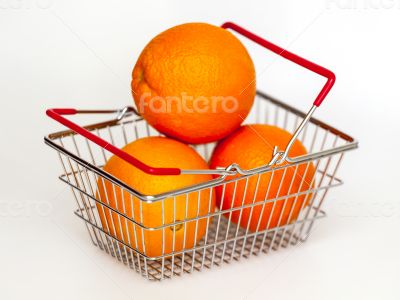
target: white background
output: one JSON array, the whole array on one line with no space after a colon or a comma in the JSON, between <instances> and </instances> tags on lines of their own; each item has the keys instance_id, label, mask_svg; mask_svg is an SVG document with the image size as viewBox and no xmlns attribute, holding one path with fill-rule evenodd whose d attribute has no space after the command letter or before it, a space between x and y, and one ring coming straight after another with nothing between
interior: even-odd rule
<instances>
[{"instance_id":1,"label":"white background","mask_svg":"<svg viewBox=\"0 0 400 300\"><path fill-rule=\"evenodd\" d=\"M400 92L400 0L252 1L71 1L45 0L0 0L0 125L1 130L0 213L0 299L11 299L295 299L400 299L400 268L399 136ZM131 71L140 51L153 36L171 26L185 22L202 21L218 25L231 20L268 39L333 70L337 76L337 84L315 116L355 136L360 142L360 149L346 155L340 174L346 185L332 191L326 202L327 218L319 222L307 243L296 247L161 283L150 283L92 246L83 224L72 213L74 206L70 190L56 179L61 170L56 154L44 145L42 136L60 128L45 116L45 109L50 107L117 108L132 104L129 86ZM256 50L254 56L258 69L257 83L260 89L276 96L303 110L307 110L323 81L310 74Z\"/></svg>"}]
</instances>

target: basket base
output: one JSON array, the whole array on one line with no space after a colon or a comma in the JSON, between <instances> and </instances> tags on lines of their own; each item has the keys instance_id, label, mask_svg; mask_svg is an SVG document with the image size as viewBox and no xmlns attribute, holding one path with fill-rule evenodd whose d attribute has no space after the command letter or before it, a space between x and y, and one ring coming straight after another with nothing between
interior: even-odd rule
<instances>
[{"instance_id":1,"label":"basket base","mask_svg":"<svg viewBox=\"0 0 400 300\"><path fill-rule=\"evenodd\" d=\"M84 219L94 244L107 253L130 268L136 271L149 280L161 280L206 269L240 260L242 258L247 258L262 253L267 254L273 250L275 251L281 248L286 248L291 245L296 245L303 242L307 239L304 228L310 226L315 220L325 216L324 211L319 211L319 215L311 219L277 228L255 233L250 233L234 224L229 222L225 217L220 217L219 224L218 237L216 237L217 231L218 217L216 217L209 229L209 234L206 242L203 238L195 248L161 258L148 258L142 254L128 247Z\"/></svg>"}]
</instances>

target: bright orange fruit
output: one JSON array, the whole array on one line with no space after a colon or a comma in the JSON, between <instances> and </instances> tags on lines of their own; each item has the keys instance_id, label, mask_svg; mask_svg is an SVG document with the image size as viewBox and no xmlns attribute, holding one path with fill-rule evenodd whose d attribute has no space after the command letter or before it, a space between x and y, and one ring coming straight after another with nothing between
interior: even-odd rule
<instances>
[{"instance_id":1,"label":"bright orange fruit","mask_svg":"<svg viewBox=\"0 0 400 300\"><path fill-rule=\"evenodd\" d=\"M264 201L266 200L306 191L311 188L315 169L312 163L304 163L300 165L274 171L262 174L258 180L258 175L249 176L246 187L246 178L236 183L236 194L235 190L235 183L227 183L224 192L222 186L217 187L217 208L222 204L223 210ZM217 145L213 153L210 163L210 168L226 167L233 163L237 163L243 169L250 169L268 164L272 157L274 145L284 150L292 136L289 132L274 126L256 124L243 126ZM297 218L301 210L310 198L312 194L302 194L297 197L293 195L289 198L254 206L253 209L249 208L233 211L231 217L232 221L240 224L244 229L248 226L251 231L263 230L285 225ZM294 157L306 154L306 149L297 139L288 156Z\"/></svg>"},{"instance_id":2,"label":"bright orange fruit","mask_svg":"<svg viewBox=\"0 0 400 300\"><path fill-rule=\"evenodd\" d=\"M136 106L148 123L164 134L182 141L195 144L215 141L224 137L238 128L251 109L255 95L255 71L253 63L247 51L241 42L229 31L215 26L203 23L188 23L168 29L152 39L142 52L133 69L131 87Z\"/></svg>"},{"instance_id":3,"label":"bright orange fruit","mask_svg":"<svg viewBox=\"0 0 400 300\"><path fill-rule=\"evenodd\" d=\"M212 222L208 218L204 218L175 225L156 229L164 224L168 224L207 215L215 210L215 194L209 190L204 190L168 198L154 203L143 202L129 193L100 178L98 182L98 191L97 198L119 212L123 213L129 218L142 225L142 227L124 218L102 205L97 205L103 229L115 237L148 256L153 257L193 247L205 234L208 222ZM155 167L177 167L183 169L207 169L208 165L201 156L190 147L180 142L165 137L149 137L137 140L125 146L123 150L145 163ZM118 157L114 156L108 160L103 169L144 195L154 195L200 183L212 179L212 175L192 175L158 176L146 174Z\"/></svg>"}]
</instances>

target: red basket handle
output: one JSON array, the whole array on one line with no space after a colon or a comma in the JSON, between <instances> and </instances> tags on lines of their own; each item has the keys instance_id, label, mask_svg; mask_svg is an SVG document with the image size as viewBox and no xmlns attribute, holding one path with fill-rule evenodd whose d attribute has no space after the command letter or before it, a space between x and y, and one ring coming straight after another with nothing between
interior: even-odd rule
<instances>
[{"instance_id":1,"label":"red basket handle","mask_svg":"<svg viewBox=\"0 0 400 300\"><path fill-rule=\"evenodd\" d=\"M211 170L182 170L178 168L159 168L150 166L146 164L127 153L116 147L77 124L63 117L63 115L74 115L79 113L81 111L71 108L54 108L46 110L46 114L51 118L77 133L81 135L129 163L144 172L153 175L179 175L182 173L201 173L212 173ZM258 44L283 57L318 74L327 78L327 81L315 100L313 104L316 108L321 104L334 84L335 80L335 76L333 72L286 50L262 38L231 22L226 22L220 27L227 29L231 29L248 38Z\"/></svg>"},{"instance_id":2,"label":"red basket handle","mask_svg":"<svg viewBox=\"0 0 400 300\"><path fill-rule=\"evenodd\" d=\"M331 89L335 82L335 74L331 71L323 67L305 59L276 45L258 36L235 24L231 22L226 22L220 27L227 29L231 29L237 32L258 44L283 57L307 69L327 78L327 82L326 83L318 95L313 104L318 107L323 101Z\"/></svg>"},{"instance_id":3,"label":"red basket handle","mask_svg":"<svg viewBox=\"0 0 400 300\"><path fill-rule=\"evenodd\" d=\"M63 108L55 108L53 109L48 109L46 112L47 115L58 122L72 130L81 135L117 156L126 161L132 165L146 173L153 175L179 175L182 171L178 168L158 168L150 166L146 164L127 153L109 143L103 139L92 133L84 128L69 120L62 116L65 115L74 115L79 113L79 111L75 109L69 108L61 109Z\"/></svg>"}]
</instances>

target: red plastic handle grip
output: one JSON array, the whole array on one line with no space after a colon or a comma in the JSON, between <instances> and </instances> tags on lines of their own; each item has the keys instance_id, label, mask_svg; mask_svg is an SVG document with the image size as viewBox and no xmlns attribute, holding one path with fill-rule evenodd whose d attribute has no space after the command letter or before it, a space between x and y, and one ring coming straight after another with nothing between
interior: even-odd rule
<instances>
[{"instance_id":1,"label":"red plastic handle grip","mask_svg":"<svg viewBox=\"0 0 400 300\"><path fill-rule=\"evenodd\" d=\"M227 29L231 29L246 37L256 43L285 58L307 69L327 78L327 81L315 100L313 104L318 107L323 101L331 89L335 82L335 74L329 70L303 58L280 47L258 36L235 24L231 22L226 22L220 27Z\"/></svg>"},{"instance_id":2,"label":"red plastic handle grip","mask_svg":"<svg viewBox=\"0 0 400 300\"><path fill-rule=\"evenodd\" d=\"M81 135L117 156L121 158L144 172L153 175L177 175L181 174L181 170L178 168L160 168L152 167L146 164L127 153L116 147L92 133L84 128L69 120L61 115L73 115L78 113L77 109L67 108L61 108L59 109L55 108L53 109L49 109L45 112L48 116L77 133Z\"/></svg>"}]
</instances>

